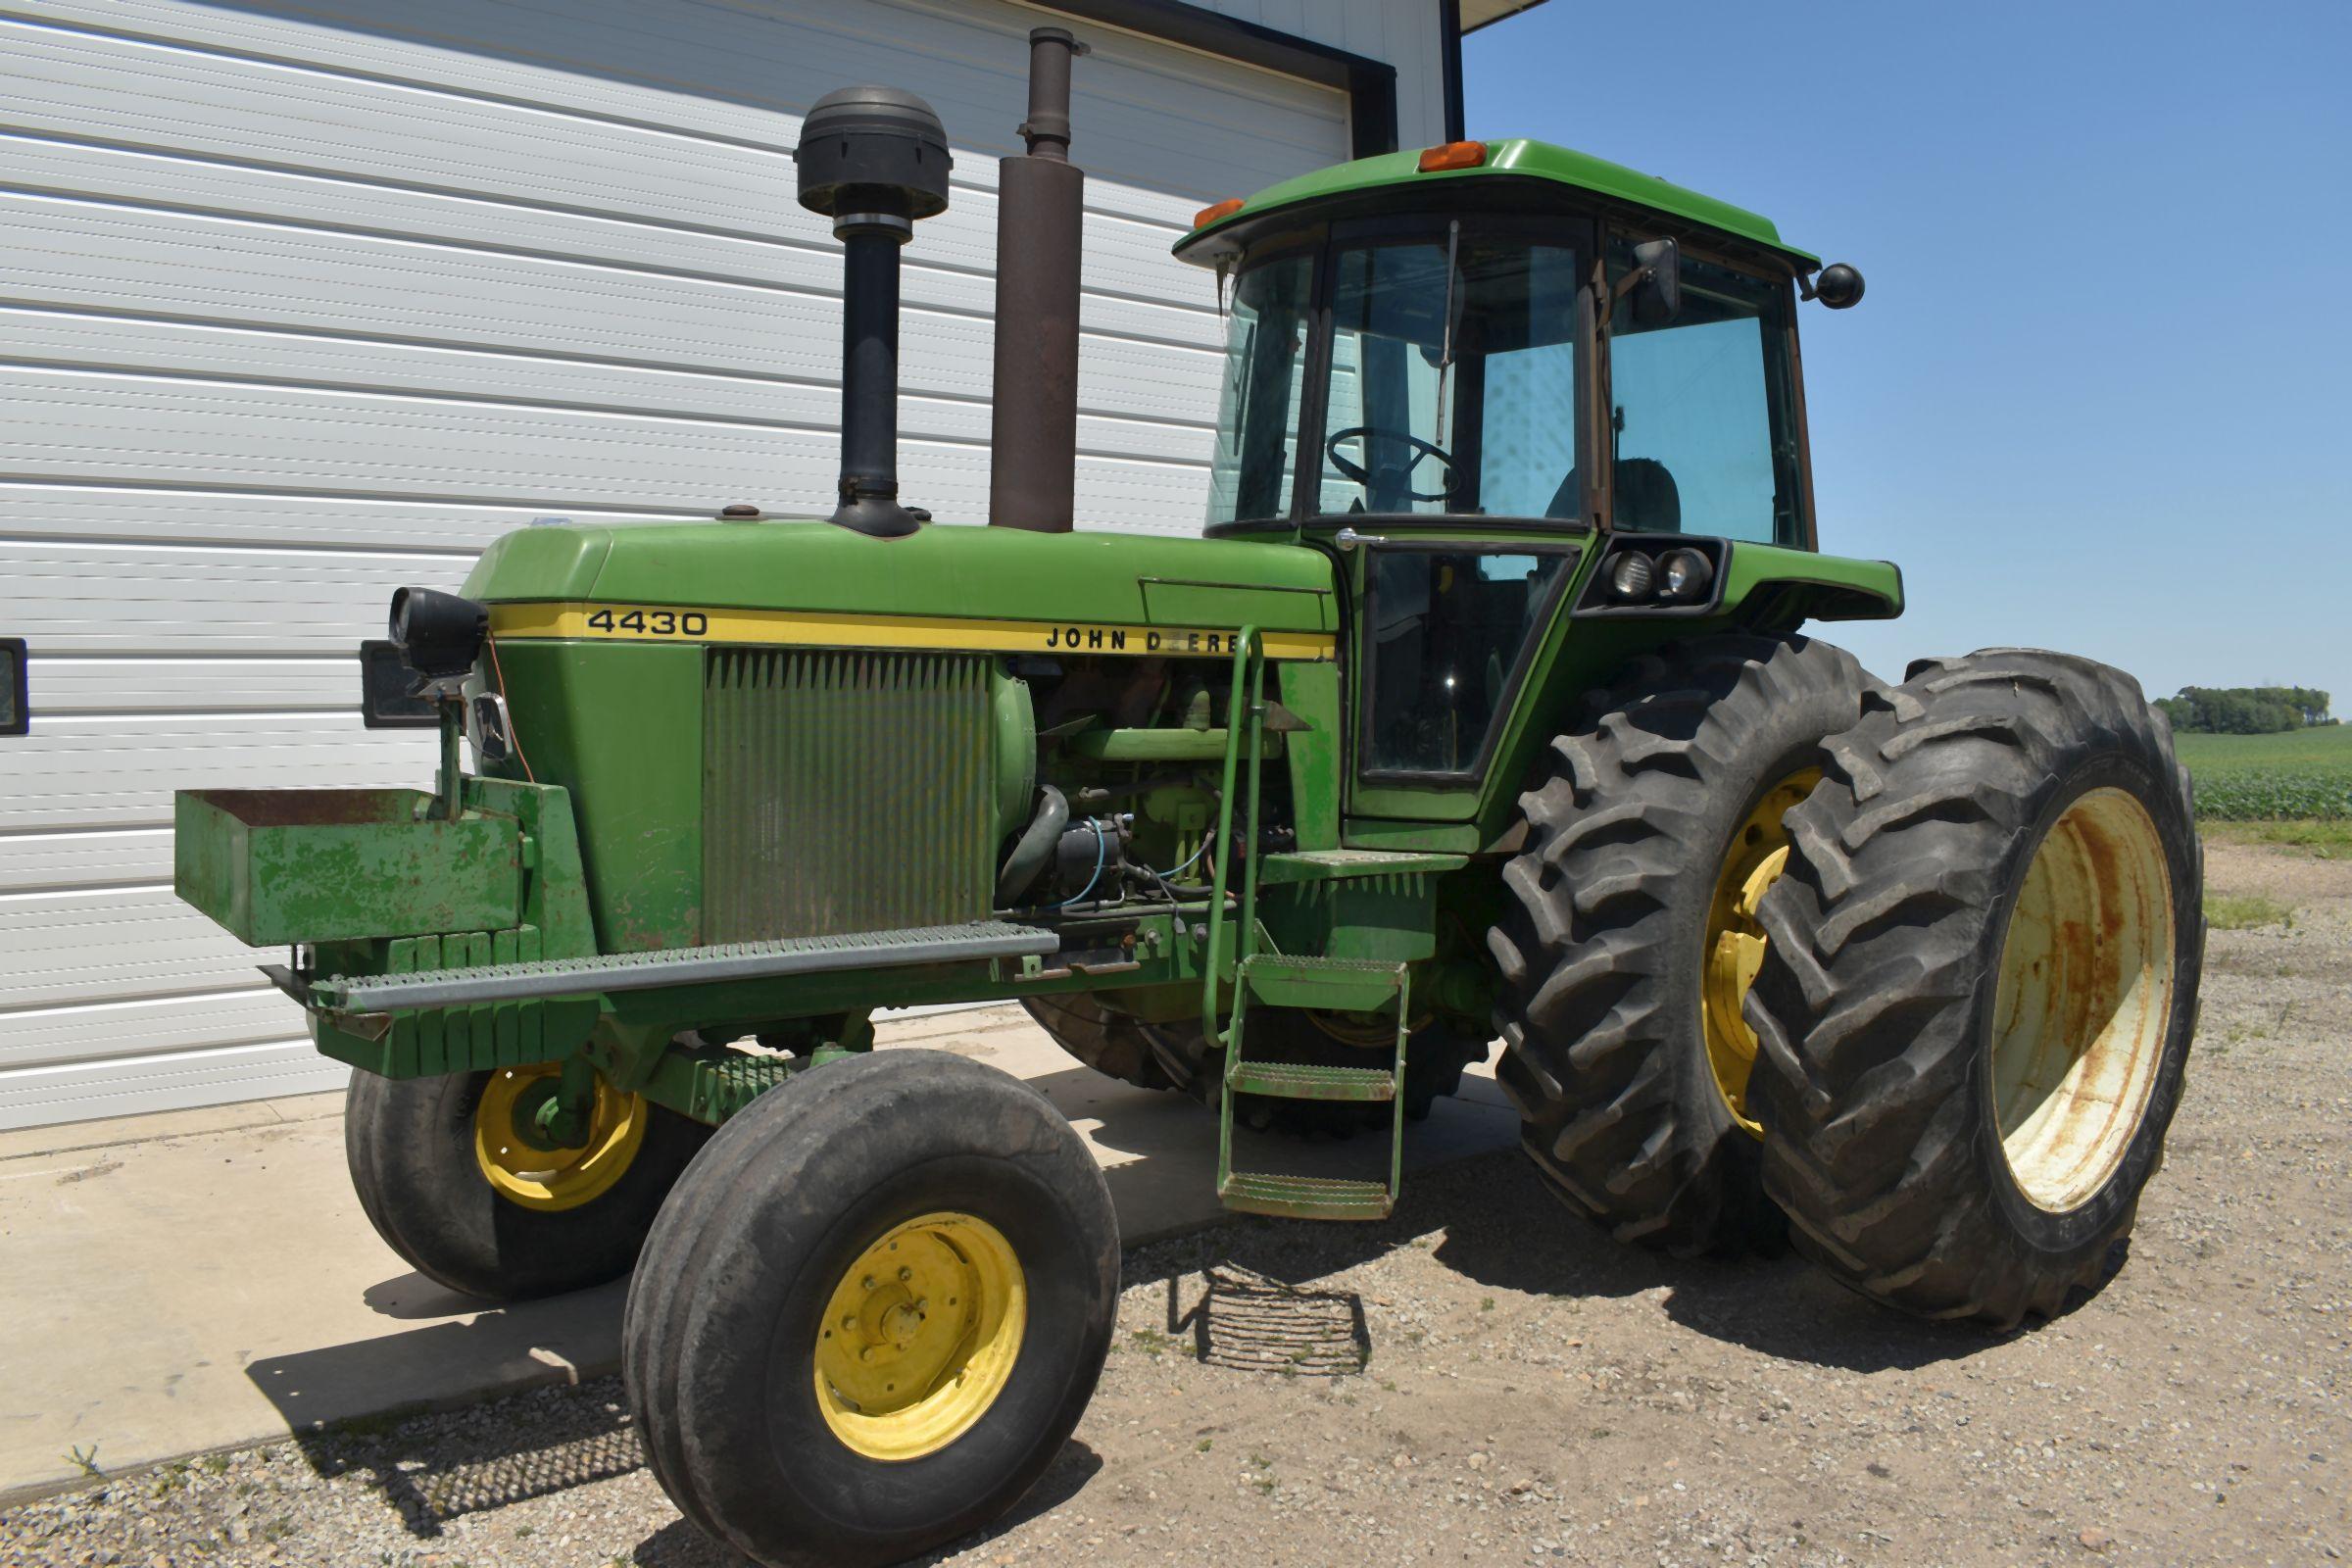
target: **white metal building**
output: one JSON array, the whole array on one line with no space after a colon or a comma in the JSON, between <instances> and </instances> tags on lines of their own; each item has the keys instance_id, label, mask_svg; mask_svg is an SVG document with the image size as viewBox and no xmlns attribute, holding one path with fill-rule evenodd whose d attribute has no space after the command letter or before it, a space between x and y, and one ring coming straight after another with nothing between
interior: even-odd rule
<instances>
[{"instance_id":1,"label":"white metal building","mask_svg":"<svg viewBox=\"0 0 2352 1568\"><path fill-rule=\"evenodd\" d=\"M916 90L941 112L957 157L954 205L906 253L902 470L907 499L952 521L985 514L996 158L1017 148L1029 26L1067 24L1097 50L1076 72L1076 159L1090 172L1078 501L1082 525L1193 531L1202 511L1218 334L1209 281L1166 255L1198 207L1346 157L1460 134L1458 34L1533 0L1101 0L1045 7L975 0L0 0L0 634L29 641L30 731L0 737L0 1128L332 1088L344 1070L310 1052L296 1008L265 985L251 954L171 895L170 793L176 787L419 783L431 770L430 735L362 728L354 653L401 583L455 587L486 541L538 515L705 517L728 502L821 514L835 469L838 260L825 223L796 206L792 155L801 111L830 88L871 79Z\"/></svg>"}]
</instances>

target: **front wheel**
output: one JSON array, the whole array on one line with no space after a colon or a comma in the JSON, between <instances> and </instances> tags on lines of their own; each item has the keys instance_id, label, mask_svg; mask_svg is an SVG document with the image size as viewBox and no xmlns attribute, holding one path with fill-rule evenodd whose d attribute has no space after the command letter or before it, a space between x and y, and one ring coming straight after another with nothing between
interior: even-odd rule
<instances>
[{"instance_id":1,"label":"front wheel","mask_svg":"<svg viewBox=\"0 0 2352 1568\"><path fill-rule=\"evenodd\" d=\"M1746 1014L1762 1043L1751 1093L1765 1126L1764 1178L1804 1250L1862 1293L1916 1314L2013 1325L2028 1313L2056 1316L2112 1274L2179 1099L2194 1021L2202 953L2201 863L2187 777L2175 758L2168 726L2128 675L2085 660L2029 650L1994 650L1923 664L1828 748L1829 779L1788 816L1793 850L1760 912L1771 941Z\"/></svg>"},{"instance_id":2,"label":"front wheel","mask_svg":"<svg viewBox=\"0 0 2352 1568\"><path fill-rule=\"evenodd\" d=\"M383 1240L418 1272L461 1294L497 1301L524 1299L586 1288L628 1273L666 1192L710 1134L710 1128L635 1095L615 1091L599 1079L588 1127L578 1146L557 1149L532 1136L530 1112L561 1073L556 1063L399 1080L355 1072L346 1095L345 1137L348 1167L363 1210Z\"/></svg>"},{"instance_id":3,"label":"front wheel","mask_svg":"<svg viewBox=\"0 0 2352 1568\"><path fill-rule=\"evenodd\" d=\"M623 1329L623 1363L632 1412L660 1484L689 1520L760 1564L881 1564L912 1556L995 1520L1038 1480L1073 1430L1100 1374L1116 1315L1120 1263L1116 1221L1102 1174L1081 1139L1036 1091L998 1070L944 1053L896 1051L808 1071L762 1095L716 1134L661 1212L631 1290Z\"/></svg>"}]
</instances>

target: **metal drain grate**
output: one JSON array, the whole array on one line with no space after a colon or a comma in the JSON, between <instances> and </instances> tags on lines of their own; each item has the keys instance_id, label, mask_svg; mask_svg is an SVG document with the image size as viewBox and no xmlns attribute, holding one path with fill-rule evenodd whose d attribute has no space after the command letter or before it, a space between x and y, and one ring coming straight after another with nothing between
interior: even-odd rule
<instances>
[{"instance_id":1,"label":"metal drain grate","mask_svg":"<svg viewBox=\"0 0 2352 1568\"><path fill-rule=\"evenodd\" d=\"M1210 1364L1281 1375L1333 1377L1361 1373L1368 1363L1372 1347L1360 1297L1351 1292L1319 1290L1291 1285L1238 1265L1219 1263L1202 1271L1208 1291L1193 1318L1200 1359Z\"/></svg>"}]
</instances>

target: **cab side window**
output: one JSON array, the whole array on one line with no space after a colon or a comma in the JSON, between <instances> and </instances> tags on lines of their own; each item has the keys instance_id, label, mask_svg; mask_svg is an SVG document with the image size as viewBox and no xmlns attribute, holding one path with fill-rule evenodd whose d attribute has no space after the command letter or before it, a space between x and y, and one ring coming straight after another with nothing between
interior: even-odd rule
<instances>
[{"instance_id":1,"label":"cab side window","mask_svg":"<svg viewBox=\"0 0 2352 1568\"><path fill-rule=\"evenodd\" d=\"M1644 327L1635 320L1633 297L1621 295L1608 326L1615 527L1639 531L1682 532L1794 545L1804 542L1793 400L1786 327L1787 288L1684 254L1681 265L1682 306L1672 322ZM1607 256L1612 284L1633 267L1630 239L1612 238Z\"/></svg>"},{"instance_id":2,"label":"cab side window","mask_svg":"<svg viewBox=\"0 0 2352 1568\"><path fill-rule=\"evenodd\" d=\"M1391 547L1375 549L1366 564L1364 641L1365 695L1359 762L1365 773L1464 775L1479 767L1490 732L1502 712L1573 554L1568 551L1438 550Z\"/></svg>"}]
</instances>

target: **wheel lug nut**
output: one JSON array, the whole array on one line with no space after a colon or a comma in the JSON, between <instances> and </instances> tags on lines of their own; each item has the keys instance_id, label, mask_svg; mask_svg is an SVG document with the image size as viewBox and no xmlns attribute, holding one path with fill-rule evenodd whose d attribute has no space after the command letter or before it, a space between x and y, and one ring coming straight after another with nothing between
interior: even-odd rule
<instances>
[{"instance_id":1,"label":"wheel lug nut","mask_svg":"<svg viewBox=\"0 0 2352 1568\"><path fill-rule=\"evenodd\" d=\"M877 1281L872 1275L866 1275L861 1282L861 1288L866 1291L871 1292L877 1287Z\"/></svg>"},{"instance_id":2,"label":"wheel lug nut","mask_svg":"<svg viewBox=\"0 0 2352 1568\"><path fill-rule=\"evenodd\" d=\"M910 1267L903 1265L898 1270L898 1279L902 1282L908 1282L911 1278L911 1271Z\"/></svg>"}]
</instances>

